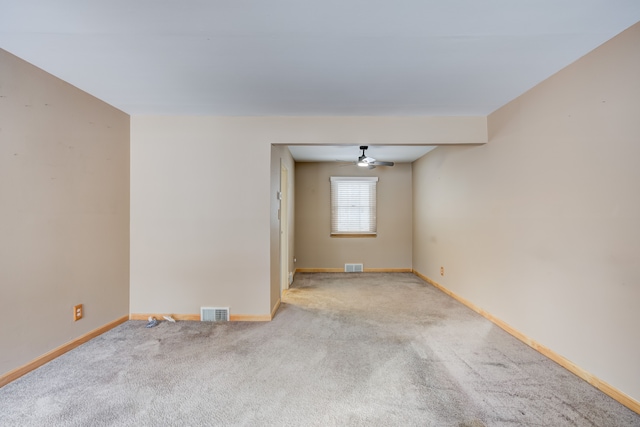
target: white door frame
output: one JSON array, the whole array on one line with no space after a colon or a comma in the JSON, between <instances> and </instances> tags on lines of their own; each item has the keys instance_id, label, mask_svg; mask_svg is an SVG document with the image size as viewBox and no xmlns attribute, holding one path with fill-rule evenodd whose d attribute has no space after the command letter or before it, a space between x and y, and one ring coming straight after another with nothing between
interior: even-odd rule
<instances>
[{"instance_id":1,"label":"white door frame","mask_svg":"<svg viewBox=\"0 0 640 427\"><path fill-rule=\"evenodd\" d=\"M289 225L288 210L289 206L288 181L288 170L281 160L280 189L280 272L281 294L289 288Z\"/></svg>"}]
</instances>

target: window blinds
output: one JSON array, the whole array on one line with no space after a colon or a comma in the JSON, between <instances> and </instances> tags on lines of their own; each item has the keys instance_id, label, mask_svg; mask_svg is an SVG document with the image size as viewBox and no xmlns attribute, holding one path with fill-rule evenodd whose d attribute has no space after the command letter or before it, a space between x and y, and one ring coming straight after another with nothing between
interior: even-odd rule
<instances>
[{"instance_id":1,"label":"window blinds","mask_svg":"<svg viewBox=\"0 0 640 427\"><path fill-rule=\"evenodd\" d=\"M376 188L378 177L330 177L331 187L331 235L352 234L375 235L377 231L376 220Z\"/></svg>"}]
</instances>

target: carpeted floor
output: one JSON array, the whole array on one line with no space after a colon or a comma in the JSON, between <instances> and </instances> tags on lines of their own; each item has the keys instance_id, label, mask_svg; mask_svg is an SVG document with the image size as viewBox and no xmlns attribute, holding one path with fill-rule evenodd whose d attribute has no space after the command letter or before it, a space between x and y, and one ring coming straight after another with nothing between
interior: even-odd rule
<instances>
[{"instance_id":1,"label":"carpeted floor","mask_svg":"<svg viewBox=\"0 0 640 427\"><path fill-rule=\"evenodd\" d=\"M412 274L332 274L299 274L272 323L236 323L166 322L147 330L143 321L129 321L0 389L0 426L217 426L230 425L269 426L640 426L640 417Z\"/></svg>"}]
</instances>

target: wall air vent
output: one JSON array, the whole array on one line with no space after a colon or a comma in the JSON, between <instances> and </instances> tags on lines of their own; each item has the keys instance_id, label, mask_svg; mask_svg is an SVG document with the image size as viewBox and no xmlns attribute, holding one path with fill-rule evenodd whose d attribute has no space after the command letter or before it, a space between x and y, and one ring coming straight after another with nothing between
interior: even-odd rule
<instances>
[{"instance_id":1,"label":"wall air vent","mask_svg":"<svg viewBox=\"0 0 640 427\"><path fill-rule=\"evenodd\" d=\"M345 272L363 272L363 264L345 264Z\"/></svg>"},{"instance_id":2,"label":"wall air vent","mask_svg":"<svg viewBox=\"0 0 640 427\"><path fill-rule=\"evenodd\" d=\"M225 322L229 321L229 307L201 307L201 321L212 322Z\"/></svg>"}]
</instances>

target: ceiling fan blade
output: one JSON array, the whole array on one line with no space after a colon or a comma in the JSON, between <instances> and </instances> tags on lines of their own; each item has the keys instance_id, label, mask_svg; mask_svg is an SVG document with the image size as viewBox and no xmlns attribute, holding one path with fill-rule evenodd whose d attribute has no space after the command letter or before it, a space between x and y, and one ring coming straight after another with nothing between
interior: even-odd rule
<instances>
[{"instance_id":1,"label":"ceiling fan blade","mask_svg":"<svg viewBox=\"0 0 640 427\"><path fill-rule=\"evenodd\" d=\"M376 167L374 164L370 163L368 167L367 165L367 167L369 170L377 168Z\"/></svg>"},{"instance_id":2,"label":"ceiling fan blade","mask_svg":"<svg viewBox=\"0 0 640 427\"><path fill-rule=\"evenodd\" d=\"M380 161L375 161L370 163L371 165L382 166L394 166L394 162Z\"/></svg>"}]
</instances>

